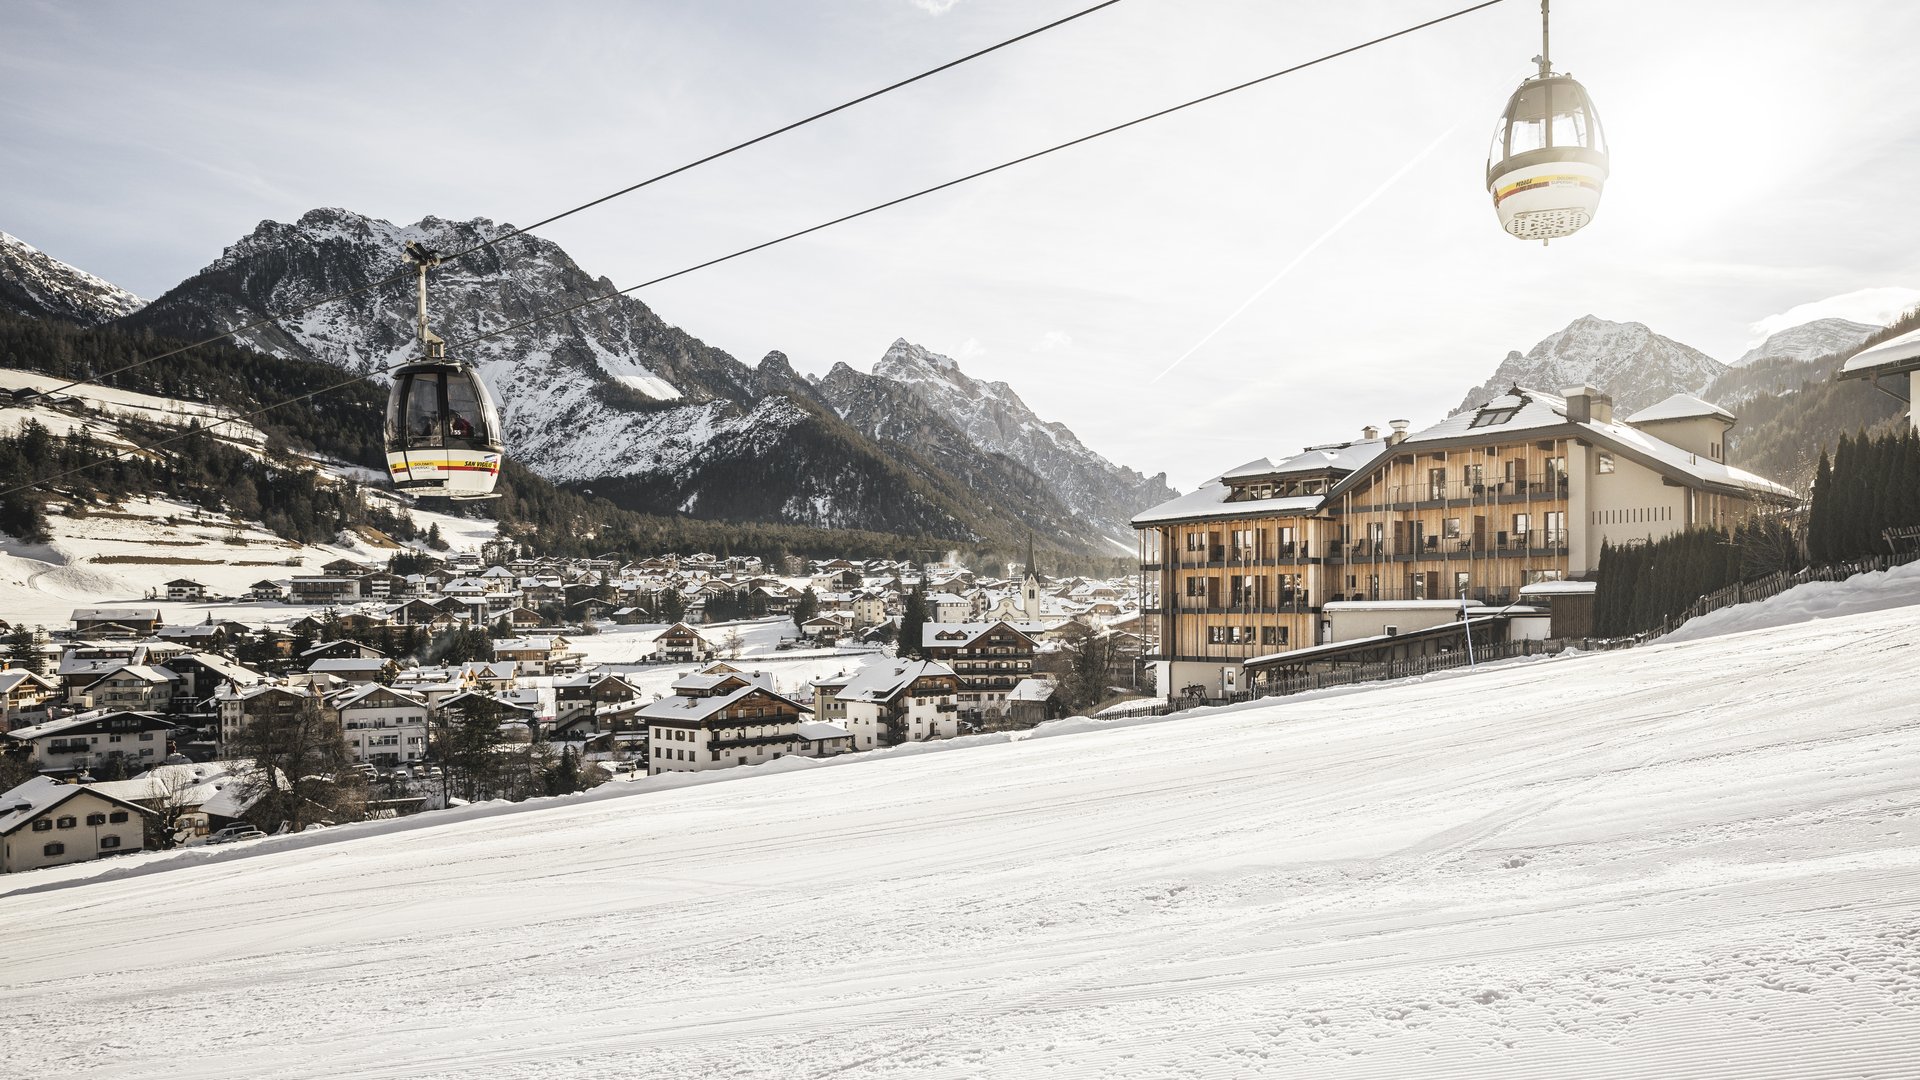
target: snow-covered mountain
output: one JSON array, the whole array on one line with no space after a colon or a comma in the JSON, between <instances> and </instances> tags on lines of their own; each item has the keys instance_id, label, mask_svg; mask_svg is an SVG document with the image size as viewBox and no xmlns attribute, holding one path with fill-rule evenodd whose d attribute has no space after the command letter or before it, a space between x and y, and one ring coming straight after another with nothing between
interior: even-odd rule
<instances>
[{"instance_id":1,"label":"snow-covered mountain","mask_svg":"<svg viewBox=\"0 0 1920 1080\"><path fill-rule=\"evenodd\" d=\"M54 319L92 326L133 313L147 301L102 279L52 257L8 233L0 232L0 312Z\"/></svg>"},{"instance_id":2,"label":"snow-covered mountain","mask_svg":"<svg viewBox=\"0 0 1920 1080\"><path fill-rule=\"evenodd\" d=\"M954 360L898 338L876 364L872 376L902 385L929 410L947 420L976 447L1019 463L1040 478L1073 512L1117 535L1131 536L1129 520L1135 512L1175 497L1163 473L1151 477L1114 463L1086 447L1065 425L1040 419L1005 382L978 380L964 373Z\"/></svg>"},{"instance_id":3,"label":"snow-covered mountain","mask_svg":"<svg viewBox=\"0 0 1920 1080\"><path fill-rule=\"evenodd\" d=\"M1454 413L1473 408L1516 384L1552 391L1579 384L1593 385L1611 395L1620 414L1643 408L1676 393L1698 394L1727 367L1698 350L1655 333L1643 324L1611 322L1587 314L1539 342L1527 353L1509 352L1488 381L1470 391Z\"/></svg>"},{"instance_id":4,"label":"snow-covered mountain","mask_svg":"<svg viewBox=\"0 0 1920 1080\"><path fill-rule=\"evenodd\" d=\"M1095 543L1045 478L1021 494L994 463L977 461L937 432L928 446L899 430L889 433L847 421L779 352L769 354L756 369L664 322L642 302L626 296L517 329L507 329L533 316L607 295L615 286L582 271L559 246L535 236L516 236L442 265L431 273L430 319L452 354L475 362L501 399L510 453L549 480L586 488L635 510L973 540L1023 540L1028 529L1082 551ZM238 327L345 290L366 290L308 313L238 333L236 341L273 356L315 360L372 375L416 355L411 278L375 285L407 270L399 253L409 240L446 255L484 244L512 230L483 218L458 222L433 217L405 227L340 209L317 209L291 224L264 222L203 270L126 321L130 325L188 337Z\"/></svg>"},{"instance_id":5,"label":"snow-covered mountain","mask_svg":"<svg viewBox=\"0 0 1920 1080\"><path fill-rule=\"evenodd\" d=\"M1871 335L1881 330L1882 326L1840 318L1823 318L1775 333L1737 360L1734 366L1741 367L1769 359L1809 360L1853 351Z\"/></svg>"}]
</instances>

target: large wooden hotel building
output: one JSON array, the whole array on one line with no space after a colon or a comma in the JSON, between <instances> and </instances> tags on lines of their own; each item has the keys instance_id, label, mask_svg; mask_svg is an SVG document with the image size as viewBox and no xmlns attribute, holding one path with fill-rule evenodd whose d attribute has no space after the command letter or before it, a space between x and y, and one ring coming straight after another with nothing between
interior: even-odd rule
<instances>
[{"instance_id":1,"label":"large wooden hotel building","mask_svg":"<svg viewBox=\"0 0 1920 1080\"><path fill-rule=\"evenodd\" d=\"M1762 507L1794 504L1790 489L1723 463L1725 438L1736 417L1710 404L1682 394L1616 421L1609 396L1585 386L1555 395L1517 387L1486 403L1416 433L1397 420L1385 436L1370 427L1354 442L1312 447L1277 463L1263 458L1231 470L1196 490L1136 516L1144 607L1158 636L1154 656L1162 688L1204 687L1210 697L1245 687L1243 662L1334 641L1332 611L1467 599L1487 605L1511 605L1527 584L1588 577L1597 567L1602 546L1650 541L1691 527L1731 525Z\"/></svg>"}]
</instances>

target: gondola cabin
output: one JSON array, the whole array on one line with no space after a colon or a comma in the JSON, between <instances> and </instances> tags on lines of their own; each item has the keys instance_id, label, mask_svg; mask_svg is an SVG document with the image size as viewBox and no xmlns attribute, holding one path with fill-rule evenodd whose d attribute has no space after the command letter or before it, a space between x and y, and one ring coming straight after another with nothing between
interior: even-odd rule
<instances>
[{"instance_id":1,"label":"gondola cabin","mask_svg":"<svg viewBox=\"0 0 1920 1080\"><path fill-rule=\"evenodd\" d=\"M498 406L477 371L468 365L444 360L410 362L395 372L386 415L385 444L388 466L395 488L415 497L492 498L503 450Z\"/></svg>"},{"instance_id":2,"label":"gondola cabin","mask_svg":"<svg viewBox=\"0 0 1920 1080\"><path fill-rule=\"evenodd\" d=\"M1547 240L1570 235L1592 222L1610 168L1599 117L1585 89L1570 76L1554 74L1531 77L1513 93L1494 135L1485 181L1504 229L1517 238Z\"/></svg>"}]
</instances>

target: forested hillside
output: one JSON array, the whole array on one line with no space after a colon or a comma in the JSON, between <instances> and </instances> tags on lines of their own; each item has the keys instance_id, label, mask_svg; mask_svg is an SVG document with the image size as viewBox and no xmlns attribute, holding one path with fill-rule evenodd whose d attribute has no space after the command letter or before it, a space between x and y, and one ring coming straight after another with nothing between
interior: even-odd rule
<instances>
[{"instance_id":1,"label":"forested hillside","mask_svg":"<svg viewBox=\"0 0 1920 1080\"><path fill-rule=\"evenodd\" d=\"M362 520L404 536L407 526L396 520L371 521L349 482L328 482L304 466L304 454L383 470L380 436L384 389L369 380L350 381L337 367L310 361L270 358L227 344L208 345L115 375L108 372L183 344L145 331L82 327L0 315L0 365L223 407L242 414L301 397L250 420L269 435L267 463L201 435L171 446L157 459L141 457L103 464L111 449L96 442L20 432L0 445L0 475L29 481L95 462L96 468L5 499L6 532L29 536L50 493L105 501L149 490L262 518L278 535L308 541ZM534 552L577 555L617 552L627 555L699 550L738 554L924 558L954 550L985 565L1018 558L1022 539L1007 537L981 543L912 532L888 533L637 514L599 497L562 490L508 459L494 501L461 505L455 512L500 520L503 534ZM1110 572L1117 560L1056 551L1048 561L1066 571ZM130 430L124 432L142 443L179 433L151 428Z\"/></svg>"}]
</instances>

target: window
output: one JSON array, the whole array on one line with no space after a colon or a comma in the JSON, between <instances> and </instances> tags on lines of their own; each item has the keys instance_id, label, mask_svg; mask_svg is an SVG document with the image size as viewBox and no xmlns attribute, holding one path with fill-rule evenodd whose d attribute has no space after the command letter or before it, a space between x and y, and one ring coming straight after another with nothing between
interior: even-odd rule
<instances>
[{"instance_id":1,"label":"window","mask_svg":"<svg viewBox=\"0 0 1920 1080\"><path fill-rule=\"evenodd\" d=\"M1612 454L1601 450L1596 456L1597 471L1602 474L1612 474L1615 470L1615 462Z\"/></svg>"},{"instance_id":2,"label":"window","mask_svg":"<svg viewBox=\"0 0 1920 1080\"><path fill-rule=\"evenodd\" d=\"M106 815L103 813L93 813L86 816L86 824L90 826L98 826L106 823Z\"/></svg>"},{"instance_id":3,"label":"window","mask_svg":"<svg viewBox=\"0 0 1920 1080\"><path fill-rule=\"evenodd\" d=\"M1449 540L1458 540L1461 536L1461 518L1446 518L1443 523L1443 536Z\"/></svg>"},{"instance_id":4,"label":"window","mask_svg":"<svg viewBox=\"0 0 1920 1080\"><path fill-rule=\"evenodd\" d=\"M51 819L42 818L35 820L32 824L32 831L38 832L51 831L54 826Z\"/></svg>"},{"instance_id":5,"label":"window","mask_svg":"<svg viewBox=\"0 0 1920 1080\"><path fill-rule=\"evenodd\" d=\"M1495 409L1483 409L1478 413L1470 424L1470 428L1478 428L1501 425L1511 420L1518 413L1518 407Z\"/></svg>"},{"instance_id":6,"label":"window","mask_svg":"<svg viewBox=\"0 0 1920 1080\"><path fill-rule=\"evenodd\" d=\"M1478 494L1484 492L1484 464L1471 464L1463 467L1463 481L1471 492Z\"/></svg>"},{"instance_id":7,"label":"window","mask_svg":"<svg viewBox=\"0 0 1920 1080\"><path fill-rule=\"evenodd\" d=\"M153 733L149 732L142 732L139 737L140 741L153 741Z\"/></svg>"},{"instance_id":8,"label":"window","mask_svg":"<svg viewBox=\"0 0 1920 1080\"><path fill-rule=\"evenodd\" d=\"M1283 626L1268 626L1262 628L1262 644L1270 646L1285 646L1288 642L1288 628Z\"/></svg>"},{"instance_id":9,"label":"window","mask_svg":"<svg viewBox=\"0 0 1920 1080\"><path fill-rule=\"evenodd\" d=\"M74 828L76 825L76 818L72 816L64 816L57 819L57 827L63 829Z\"/></svg>"},{"instance_id":10,"label":"window","mask_svg":"<svg viewBox=\"0 0 1920 1080\"><path fill-rule=\"evenodd\" d=\"M47 856L56 856L64 854L64 843L52 842L44 845L43 850L43 854Z\"/></svg>"},{"instance_id":11,"label":"window","mask_svg":"<svg viewBox=\"0 0 1920 1080\"><path fill-rule=\"evenodd\" d=\"M1446 469L1444 467L1428 469L1428 498L1435 501L1442 500L1446 498Z\"/></svg>"},{"instance_id":12,"label":"window","mask_svg":"<svg viewBox=\"0 0 1920 1080\"><path fill-rule=\"evenodd\" d=\"M99 847L103 849L112 849L121 847L121 837L113 835L108 835L100 839Z\"/></svg>"},{"instance_id":13,"label":"window","mask_svg":"<svg viewBox=\"0 0 1920 1080\"><path fill-rule=\"evenodd\" d=\"M1192 576L1185 579L1185 595L1190 598L1197 598L1204 597L1207 593L1206 584L1207 578L1196 576Z\"/></svg>"},{"instance_id":14,"label":"window","mask_svg":"<svg viewBox=\"0 0 1920 1080\"><path fill-rule=\"evenodd\" d=\"M1466 596L1470 583L1470 573L1465 571L1455 572L1454 579L1454 596L1459 597Z\"/></svg>"},{"instance_id":15,"label":"window","mask_svg":"<svg viewBox=\"0 0 1920 1080\"><path fill-rule=\"evenodd\" d=\"M1223 626L1210 626L1207 628L1208 634L1208 644L1223 644L1227 643L1227 628Z\"/></svg>"}]
</instances>

